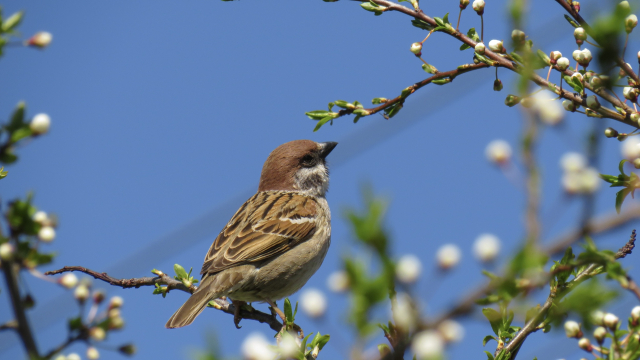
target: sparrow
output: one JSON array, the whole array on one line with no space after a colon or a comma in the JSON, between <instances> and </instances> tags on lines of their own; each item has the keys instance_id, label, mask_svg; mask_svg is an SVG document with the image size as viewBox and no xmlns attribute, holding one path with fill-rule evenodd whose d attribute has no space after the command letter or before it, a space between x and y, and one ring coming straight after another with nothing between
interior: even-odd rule
<instances>
[{"instance_id":1,"label":"sparrow","mask_svg":"<svg viewBox=\"0 0 640 360\"><path fill-rule=\"evenodd\" d=\"M166 328L178 328L191 324L211 300L225 296L235 302L267 302L278 311L275 301L291 295L300 289L321 266L330 245L331 233L330 211L325 195L328 190L329 175L326 157L337 146L336 142L317 143L309 140L296 140L281 145L271 152L263 166L257 193L243 204L215 239L205 257L201 272L200 286L166 323ZM236 306L237 311L234 320L237 326L240 319L238 311L240 307Z\"/></svg>"}]
</instances>

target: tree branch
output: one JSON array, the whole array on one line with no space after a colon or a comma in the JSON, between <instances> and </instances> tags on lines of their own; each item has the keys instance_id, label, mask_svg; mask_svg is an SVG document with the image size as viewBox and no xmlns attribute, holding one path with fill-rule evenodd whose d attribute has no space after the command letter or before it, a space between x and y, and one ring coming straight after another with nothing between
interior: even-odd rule
<instances>
[{"instance_id":1,"label":"tree branch","mask_svg":"<svg viewBox=\"0 0 640 360\"><path fill-rule=\"evenodd\" d=\"M197 290L197 286L186 287L182 282L172 278L164 273L155 277L147 277L124 279L118 279L110 276L106 273L101 273L79 266L66 266L57 270L45 272L45 275L53 275L68 272L77 271L82 272L91 276L98 280L106 282L111 285L125 288L138 288L144 286L154 286L157 284L167 285L169 291L174 289L186 292L192 294ZM279 318L272 314L268 314L254 309L252 311L241 308L239 314L242 319L254 320L259 322L268 324L270 328L277 332L281 331L283 325ZM234 315L235 311L235 306L221 299L215 299L213 302L213 307L226 313Z\"/></svg>"}]
</instances>

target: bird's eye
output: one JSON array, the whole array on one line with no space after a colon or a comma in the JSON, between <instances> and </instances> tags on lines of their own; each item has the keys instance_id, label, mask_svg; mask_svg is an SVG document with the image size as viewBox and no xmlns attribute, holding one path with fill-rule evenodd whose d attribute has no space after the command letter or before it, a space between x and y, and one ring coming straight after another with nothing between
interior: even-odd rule
<instances>
[{"instance_id":1,"label":"bird's eye","mask_svg":"<svg viewBox=\"0 0 640 360\"><path fill-rule=\"evenodd\" d=\"M301 159L301 165L305 167L311 167L315 166L316 162L316 160L312 155L308 154Z\"/></svg>"}]
</instances>

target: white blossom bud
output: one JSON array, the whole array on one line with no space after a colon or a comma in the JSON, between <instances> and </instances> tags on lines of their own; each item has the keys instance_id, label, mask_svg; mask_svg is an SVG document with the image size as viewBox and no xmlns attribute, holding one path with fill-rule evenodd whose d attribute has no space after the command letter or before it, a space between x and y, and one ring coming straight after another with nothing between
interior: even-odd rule
<instances>
[{"instance_id":1,"label":"white blossom bud","mask_svg":"<svg viewBox=\"0 0 640 360\"><path fill-rule=\"evenodd\" d=\"M121 316L120 318L119 316L117 317L111 317L109 320L109 329L116 330L122 329L124 326L124 321ZM118 309L114 309L112 310L116 310Z\"/></svg>"},{"instance_id":2,"label":"white blossom bud","mask_svg":"<svg viewBox=\"0 0 640 360\"><path fill-rule=\"evenodd\" d=\"M640 306L635 306L631 311L631 316L632 320L637 321L640 319Z\"/></svg>"},{"instance_id":3,"label":"white blossom bud","mask_svg":"<svg viewBox=\"0 0 640 360\"><path fill-rule=\"evenodd\" d=\"M31 38L26 41L26 45L40 48L44 48L46 47L51 43L52 39L52 34L48 32L39 32L35 34L31 37Z\"/></svg>"},{"instance_id":4,"label":"white blossom bud","mask_svg":"<svg viewBox=\"0 0 640 360\"><path fill-rule=\"evenodd\" d=\"M111 319L113 319L121 317L121 312L119 308L110 308L112 309L108 310L108 317Z\"/></svg>"},{"instance_id":5,"label":"white blossom bud","mask_svg":"<svg viewBox=\"0 0 640 360\"><path fill-rule=\"evenodd\" d=\"M413 352L419 360L439 357L443 354L445 344L441 336L435 331L431 330L427 330L418 333L414 337L411 346Z\"/></svg>"},{"instance_id":6,"label":"white blossom bud","mask_svg":"<svg viewBox=\"0 0 640 360\"><path fill-rule=\"evenodd\" d=\"M579 62L579 58L581 54L581 50L575 50L574 52L573 50L572 56L574 60Z\"/></svg>"},{"instance_id":7,"label":"white blossom bud","mask_svg":"<svg viewBox=\"0 0 640 360\"><path fill-rule=\"evenodd\" d=\"M76 353L71 353L66 356L66 360L81 360L81 357Z\"/></svg>"},{"instance_id":8,"label":"white blossom bud","mask_svg":"<svg viewBox=\"0 0 640 360\"><path fill-rule=\"evenodd\" d=\"M81 283L79 286L77 286L74 292L74 296L78 301L82 303L82 302L86 301L89 296L89 290L87 286Z\"/></svg>"},{"instance_id":9,"label":"white blossom bud","mask_svg":"<svg viewBox=\"0 0 640 360\"><path fill-rule=\"evenodd\" d=\"M449 269L455 266L459 263L461 256L460 250L457 245L451 244L445 244L439 248L436 254L436 257L439 267L445 270Z\"/></svg>"},{"instance_id":10,"label":"white blossom bud","mask_svg":"<svg viewBox=\"0 0 640 360\"><path fill-rule=\"evenodd\" d=\"M300 299L302 309L310 318L318 318L324 315L327 307L327 300L324 294L320 291L316 289L307 289L302 292Z\"/></svg>"},{"instance_id":11,"label":"white blossom bud","mask_svg":"<svg viewBox=\"0 0 640 360\"><path fill-rule=\"evenodd\" d=\"M505 50L504 49L503 42L499 40L491 40L488 45L490 50L494 52L501 53Z\"/></svg>"},{"instance_id":12,"label":"white blossom bud","mask_svg":"<svg viewBox=\"0 0 640 360\"><path fill-rule=\"evenodd\" d=\"M585 169L579 173L580 179L580 192L587 194L591 194L595 192L599 189L601 183L601 179L599 173L595 168L590 167Z\"/></svg>"},{"instance_id":13,"label":"white blossom bud","mask_svg":"<svg viewBox=\"0 0 640 360\"><path fill-rule=\"evenodd\" d=\"M610 127L606 129L604 133L607 138L611 138L616 137L619 135L618 131Z\"/></svg>"},{"instance_id":14,"label":"white blossom bud","mask_svg":"<svg viewBox=\"0 0 640 360\"><path fill-rule=\"evenodd\" d=\"M583 41L587 39L587 34L583 27L578 27L574 29L574 37L576 40L580 40Z\"/></svg>"},{"instance_id":15,"label":"white blossom bud","mask_svg":"<svg viewBox=\"0 0 640 360\"><path fill-rule=\"evenodd\" d=\"M582 74L578 72L574 72L571 76L571 79L574 81L582 83L583 81L583 76Z\"/></svg>"},{"instance_id":16,"label":"white blossom bud","mask_svg":"<svg viewBox=\"0 0 640 360\"><path fill-rule=\"evenodd\" d=\"M525 33L523 31L516 29L514 29L511 34L512 40L515 44L520 44L524 42L526 37Z\"/></svg>"},{"instance_id":17,"label":"white blossom bud","mask_svg":"<svg viewBox=\"0 0 640 360\"><path fill-rule=\"evenodd\" d=\"M416 42L412 44L410 48L410 51L417 56L420 56L421 54L422 47L422 43L418 42Z\"/></svg>"},{"instance_id":18,"label":"white blossom bud","mask_svg":"<svg viewBox=\"0 0 640 360\"><path fill-rule=\"evenodd\" d=\"M630 14L625 20L625 30L627 33L631 33L633 29L637 26L638 22L638 19L636 15L634 14Z\"/></svg>"},{"instance_id":19,"label":"white blossom bud","mask_svg":"<svg viewBox=\"0 0 640 360\"><path fill-rule=\"evenodd\" d=\"M282 339L278 345L283 358L288 359L292 359L290 358L296 359L299 351L299 345L295 338L289 333L284 333Z\"/></svg>"},{"instance_id":20,"label":"white blossom bud","mask_svg":"<svg viewBox=\"0 0 640 360\"><path fill-rule=\"evenodd\" d=\"M409 284L414 283L418 278L420 274L422 269L422 265L418 257L414 255L410 254L401 257L398 261L396 267L396 276L398 280L404 283Z\"/></svg>"},{"instance_id":21,"label":"white blossom bud","mask_svg":"<svg viewBox=\"0 0 640 360\"><path fill-rule=\"evenodd\" d=\"M472 5L473 10L477 12L479 14L477 15L482 15L484 13L485 1L483 0L475 0Z\"/></svg>"},{"instance_id":22,"label":"white blossom bud","mask_svg":"<svg viewBox=\"0 0 640 360\"><path fill-rule=\"evenodd\" d=\"M486 49L484 43L480 42L478 42L474 48L475 52L481 55L482 55L485 53Z\"/></svg>"},{"instance_id":23,"label":"white blossom bud","mask_svg":"<svg viewBox=\"0 0 640 360\"><path fill-rule=\"evenodd\" d=\"M89 360L95 360L99 359L100 355L98 350L94 347L93 346L89 346L87 349L86 355Z\"/></svg>"},{"instance_id":24,"label":"white blossom bud","mask_svg":"<svg viewBox=\"0 0 640 360\"><path fill-rule=\"evenodd\" d=\"M54 240L56 235L55 230L53 227L49 226L42 226L38 233L38 237L41 241L46 242L50 242Z\"/></svg>"},{"instance_id":25,"label":"white blossom bud","mask_svg":"<svg viewBox=\"0 0 640 360\"><path fill-rule=\"evenodd\" d=\"M565 332L567 337L570 338L581 338L583 335L580 326L581 325L574 321L566 321L564 325Z\"/></svg>"},{"instance_id":26,"label":"white blossom bud","mask_svg":"<svg viewBox=\"0 0 640 360\"><path fill-rule=\"evenodd\" d=\"M42 211L38 211L34 214L33 219L33 221L37 223L42 224L48 221L48 217L46 212Z\"/></svg>"},{"instance_id":27,"label":"white blossom bud","mask_svg":"<svg viewBox=\"0 0 640 360\"><path fill-rule=\"evenodd\" d=\"M497 256L500 250L500 240L495 235L491 234L482 234L476 238L473 246L475 255L480 261L485 262L493 261Z\"/></svg>"},{"instance_id":28,"label":"white blossom bud","mask_svg":"<svg viewBox=\"0 0 640 360\"><path fill-rule=\"evenodd\" d=\"M592 109L595 110L599 109L601 106L596 96L594 95L590 95L592 96L588 96L586 101L587 103L587 107Z\"/></svg>"},{"instance_id":29,"label":"white blossom bud","mask_svg":"<svg viewBox=\"0 0 640 360\"><path fill-rule=\"evenodd\" d=\"M624 87L623 90L623 94L625 98L633 102L637 102L638 94L638 90L632 87Z\"/></svg>"},{"instance_id":30,"label":"white blossom bud","mask_svg":"<svg viewBox=\"0 0 640 360\"><path fill-rule=\"evenodd\" d=\"M401 292L396 295L395 299L392 303L392 316L395 323L404 333L408 333L415 328L418 317L412 301L409 295Z\"/></svg>"},{"instance_id":31,"label":"white blossom bud","mask_svg":"<svg viewBox=\"0 0 640 360\"><path fill-rule=\"evenodd\" d=\"M123 303L124 302L122 297L118 296L113 296L110 300L109 304L109 308L112 309L114 309L122 307Z\"/></svg>"},{"instance_id":32,"label":"white blossom bud","mask_svg":"<svg viewBox=\"0 0 640 360\"><path fill-rule=\"evenodd\" d=\"M65 273L58 281L60 285L64 286L65 288L70 289L74 288L77 284L78 283L78 279L75 274L71 273Z\"/></svg>"},{"instance_id":33,"label":"white blossom bud","mask_svg":"<svg viewBox=\"0 0 640 360\"><path fill-rule=\"evenodd\" d=\"M345 271L335 271L328 277L327 282L327 287L332 291L337 293L341 293L347 291L350 285L349 282L349 277Z\"/></svg>"},{"instance_id":34,"label":"white blossom bud","mask_svg":"<svg viewBox=\"0 0 640 360\"><path fill-rule=\"evenodd\" d=\"M29 125L31 130L34 135L39 135L44 134L48 132L50 127L51 121L50 117L47 114L42 113L35 115Z\"/></svg>"},{"instance_id":35,"label":"white blossom bud","mask_svg":"<svg viewBox=\"0 0 640 360\"><path fill-rule=\"evenodd\" d=\"M628 160L632 160L640 157L640 139L637 137L629 137L621 143L621 151L622 157Z\"/></svg>"},{"instance_id":36,"label":"white blossom bud","mask_svg":"<svg viewBox=\"0 0 640 360\"><path fill-rule=\"evenodd\" d=\"M589 64L592 59L592 55L589 49L586 48L580 51L579 60L578 60L581 66L582 65L584 67L588 67Z\"/></svg>"},{"instance_id":37,"label":"white blossom bud","mask_svg":"<svg viewBox=\"0 0 640 360\"><path fill-rule=\"evenodd\" d=\"M89 335L93 340L98 341L102 341L106 338L106 333L104 329L100 327L94 327L89 330Z\"/></svg>"},{"instance_id":38,"label":"white blossom bud","mask_svg":"<svg viewBox=\"0 0 640 360\"><path fill-rule=\"evenodd\" d=\"M618 317L615 315L611 313L607 313L604 317L603 322L605 326L612 330L616 330L617 325L619 321Z\"/></svg>"},{"instance_id":39,"label":"white blossom bud","mask_svg":"<svg viewBox=\"0 0 640 360\"><path fill-rule=\"evenodd\" d=\"M602 343L604 340L606 336L607 332L605 328L601 326L600 326L596 328L593 333L594 338L599 342L597 343Z\"/></svg>"},{"instance_id":40,"label":"white blossom bud","mask_svg":"<svg viewBox=\"0 0 640 360\"><path fill-rule=\"evenodd\" d=\"M621 67L620 66L619 73L620 74L618 74L620 78L627 76L627 74L625 70ZM627 66L631 69L632 69L631 65L628 63L626 63Z\"/></svg>"},{"instance_id":41,"label":"white blossom bud","mask_svg":"<svg viewBox=\"0 0 640 360\"><path fill-rule=\"evenodd\" d=\"M485 154L488 160L493 163L499 165L503 165L509 162L512 154L512 151L510 146L506 141L498 139L490 142L487 146L485 150Z\"/></svg>"},{"instance_id":42,"label":"white blossom bud","mask_svg":"<svg viewBox=\"0 0 640 360\"><path fill-rule=\"evenodd\" d=\"M632 112L630 115L630 120L635 123L638 123L640 120L640 114L636 112Z\"/></svg>"},{"instance_id":43,"label":"white blossom bud","mask_svg":"<svg viewBox=\"0 0 640 360\"><path fill-rule=\"evenodd\" d=\"M437 330L441 335L445 342L460 342L464 338L465 332L464 327L459 323L453 320L448 319L439 324Z\"/></svg>"},{"instance_id":44,"label":"white blossom bud","mask_svg":"<svg viewBox=\"0 0 640 360\"><path fill-rule=\"evenodd\" d=\"M574 112L576 109L576 107L574 103L570 100L563 100L562 104L566 111Z\"/></svg>"},{"instance_id":45,"label":"white blossom bud","mask_svg":"<svg viewBox=\"0 0 640 360\"><path fill-rule=\"evenodd\" d=\"M578 343L578 346L582 349L588 352L591 352L593 349L591 344L588 338L581 338Z\"/></svg>"},{"instance_id":46,"label":"white blossom bud","mask_svg":"<svg viewBox=\"0 0 640 360\"><path fill-rule=\"evenodd\" d=\"M558 59L559 60L562 56L562 55L560 51L551 51L549 57L550 61L552 64L556 64Z\"/></svg>"},{"instance_id":47,"label":"white blossom bud","mask_svg":"<svg viewBox=\"0 0 640 360\"><path fill-rule=\"evenodd\" d=\"M604 319L605 313L599 310L596 310L591 313L591 319L594 324L599 325L604 325Z\"/></svg>"},{"instance_id":48,"label":"white blossom bud","mask_svg":"<svg viewBox=\"0 0 640 360\"><path fill-rule=\"evenodd\" d=\"M0 244L0 259L5 260L10 260L12 259L15 252L15 248L13 244L6 242L7 243Z\"/></svg>"},{"instance_id":49,"label":"white blossom bud","mask_svg":"<svg viewBox=\"0 0 640 360\"><path fill-rule=\"evenodd\" d=\"M580 193L581 189L581 181L579 173L569 172L562 175L562 184L563 188L567 193L572 194L576 194Z\"/></svg>"},{"instance_id":50,"label":"white blossom bud","mask_svg":"<svg viewBox=\"0 0 640 360\"><path fill-rule=\"evenodd\" d=\"M587 159L581 153L573 152L566 152L560 159L560 166L564 171L569 172L578 172L582 170L586 167L587 163Z\"/></svg>"},{"instance_id":51,"label":"white blossom bud","mask_svg":"<svg viewBox=\"0 0 640 360\"><path fill-rule=\"evenodd\" d=\"M556 63L556 67L561 71L565 71L568 67L570 64L570 62L568 58L564 57L560 57L557 61Z\"/></svg>"}]
</instances>

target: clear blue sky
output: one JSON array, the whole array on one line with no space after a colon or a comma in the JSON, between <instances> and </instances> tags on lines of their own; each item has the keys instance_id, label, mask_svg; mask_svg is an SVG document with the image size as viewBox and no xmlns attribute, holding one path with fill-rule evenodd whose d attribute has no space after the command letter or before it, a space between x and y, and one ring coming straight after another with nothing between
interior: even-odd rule
<instances>
[{"instance_id":1,"label":"clear blue sky","mask_svg":"<svg viewBox=\"0 0 640 360\"><path fill-rule=\"evenodd\" d=\"M18 101L27 100L29 117L44 111L52 117L51 133L18 150L20 160L1 183L3 202L35 189L37 206L60 217L58 237L49 248L59 251L59 258L45 270L76 264L123 277L148 276L154 267L171 273L174 262L198 270L211 241L241 203L256 189L261 167L269 152L279 144L296 139L340 142L330 157L334 164L328 200L334 213L332 246L322 267L306 286L326 290L326 277L340 267L340 257L353 250L353 238L341 214L346 206L360 206L360 185L368 183L392 200L387 219L396 256L412 252L421 258L425 271L415 290L427 299L427 314L436 315L481 280L481 265L474 260L470 245L480 233L493 232L503 240L502 260L514 251L523 234L524 194L484 159L484 148L489 141L503 137L517 150L522 121L520 109L502 105L516 78L500 70L506 90L492 92L493 69L464 75L445 87L430 86L413 95L398 116L388 121L377 115L354 124L346 117L316 132L303 112L324 108L329 101L341 99L369 104L372 97L394 97L407 86L426 77L408 45L425 37L425 32L411 26L409 17L388 12L377 18L353 2L292 1L88 2L46 2L29 0L4 2L3 13L27 10L21 29L25 36L44 29L54 34L53 44L44 51L9 47L0 62L0 114L6 119ZM164 323L186 298L186 293L171 293L166 299L151 295L151 289L123 290L96 283L111 295L123 295L126 327L105 342L116 346L131 339L138 347L138 359L187 359L192 349L204 348L206 332L215 332L224 355L238 355L241 341L254 330L272 335L266 325L244 320L237 331L229 315L210 310L185 329L166 331ZM542 219L555 221L542 232L547 240L576 225L581 203L563 199L558 161L563 152L582 150L591 119L569 114L561 127L542 131L539 154L544 178ZM555 1L532 2L526 31L545 51L558 50L569 56L575 48L570 28ZM308 332L330 333L333 337L321 355L326 359L342 358L353 335L344 323L346 298L328 293L331 314L321 323L300 315L299 324ZM37 341L43 351L66 339L64 318L77 313L74 304L31 313L33 324L59 319L48 326L37 326ZM424 46L425 59L443 71L471 61L471 51L458 52L459 43L442 34L434 34ZM534 334L520 353L543 358L580 358L577 345L558 333L552 335ZM450 348L451 358L484 357L481 338L492 331L479 314L462 322L467 331L464 344ZM432 292L434 252L444 243L457 243L463 250L463 262ZM488 2L485 15L485 39L510 39L504 1ZM65 292L61 288L25 276L41 309ZM603 139L602 173L614 173L620 157L618 141ZM459 1L422 2L427 15L456 17ZM23 356L13 334L0 333L0 358L13 359ZM597 214L613 211L614 190L603 186L597 201ZM596 240L604 246L619 247L627 238L632 225ZM460 28L479 27L479 18L469 9L463 15ZM7 297L1 294L0 323L9 319ZM627 295L616 310L625 317L632 306ZM628 54L635 54L639 44L636 31L632 37ZM585 16L596 11L594 2L583 2ZM636 254L624 263L640 279L640 270L632 267ZM101 359L120 359L121 355L103 350ZM159 245L151 245L178 230L180 235ZM370 345L386 342L380 333ZM70 348L84 355L85 345Z\"/></svg>"}]
</instances>

